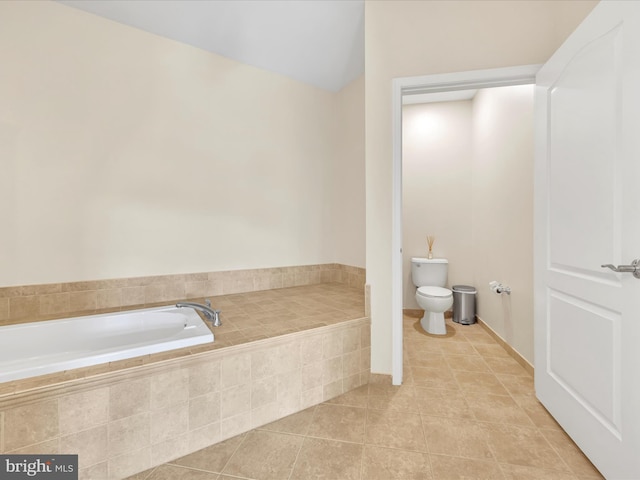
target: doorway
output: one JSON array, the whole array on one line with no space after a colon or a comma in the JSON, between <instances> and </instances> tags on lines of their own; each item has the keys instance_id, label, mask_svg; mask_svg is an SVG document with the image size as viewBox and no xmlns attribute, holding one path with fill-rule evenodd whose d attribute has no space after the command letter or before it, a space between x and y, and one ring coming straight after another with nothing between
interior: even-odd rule
<instances>
[{"instance_id":1,"label":"doorway","mask_svg":"<svg viewBox=\"0 0 640 480\"><path fill-rule=\"evenodd\" d=\"M403 377L403 317L402 313L403 305L402 205L402 99L406 96L505 86L535 84L535 75L539 68L538 64L525 66L437 75L394 79L392 84L393 166L392 248L392 377L393 385L401 385Z\"/></svg>"}]
</instances>

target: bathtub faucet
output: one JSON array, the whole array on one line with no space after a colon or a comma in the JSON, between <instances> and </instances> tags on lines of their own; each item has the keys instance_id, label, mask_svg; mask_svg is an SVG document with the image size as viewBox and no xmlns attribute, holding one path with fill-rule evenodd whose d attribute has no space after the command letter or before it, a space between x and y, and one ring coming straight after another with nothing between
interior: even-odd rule
<instances>
[{"instance_id":1,"label":"bathtub faucet","mask_svg":"<svg viewBox=\"0 0 640 480\"><path fill-rule=\"evenodd\" d=\"M221 325L220 314L220 310L215 310L211 308L211 303L209 299L205 299L205 305L197 303L189 302L181 302L176 304L177 308L189 307L202 312L206 319L212 322L212 325L217 327Z\"/></svg>"}]
</instances>

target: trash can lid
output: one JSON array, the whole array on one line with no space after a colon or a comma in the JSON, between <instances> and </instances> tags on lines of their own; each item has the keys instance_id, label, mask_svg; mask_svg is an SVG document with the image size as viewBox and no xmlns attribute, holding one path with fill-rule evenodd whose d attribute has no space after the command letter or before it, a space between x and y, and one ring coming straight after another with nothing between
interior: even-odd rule
<instances>
[{"instance_id":1,"label":"trash can lid","mask_svg":"<svg viewBox=\"0 0 640 480\"><path fill-rule=\"evenodd\" d=\"M463 285L455 285L452 287L452 291L458 293L464 293L473 294L477 293L475 288L473 286Z\"/></svg>"}]
</instances>

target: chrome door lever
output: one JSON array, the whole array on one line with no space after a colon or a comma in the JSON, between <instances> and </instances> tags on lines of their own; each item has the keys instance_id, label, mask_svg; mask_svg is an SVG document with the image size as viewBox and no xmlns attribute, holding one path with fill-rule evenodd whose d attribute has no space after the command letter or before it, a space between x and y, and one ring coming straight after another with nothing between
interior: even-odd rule
<instances>
[{"instance_id":1,"label":"chrome door lever","mask_svg":"<svg viewBox=\"0 0 640 480\"><path fill-rule=\"evenodd\" d=\"M632 261L631 265L623 265L615 266L611 264L604 264L600 266L603 268L608 268L615 272L620 273L632 273L635 278L640 279L640 259L636 259Z\"/></svg>"}]
</instances>

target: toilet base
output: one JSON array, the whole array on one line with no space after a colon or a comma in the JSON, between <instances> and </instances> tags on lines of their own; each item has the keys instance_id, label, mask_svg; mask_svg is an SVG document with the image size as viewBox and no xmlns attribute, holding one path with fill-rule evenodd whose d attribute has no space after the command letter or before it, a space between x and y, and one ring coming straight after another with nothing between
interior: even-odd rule
<instances>
[{"instance_id":1,"label":"toilet base","mask_svg":"<svg viewBox=\"0 0 640 480\"><path fill-rule=\"evenodd\" d=\"M421 326L427 333L435 335L446 335L446 329L444 312L429 312L425 311L424 315L420 321Z\"/></svg>"}]
</instances>

